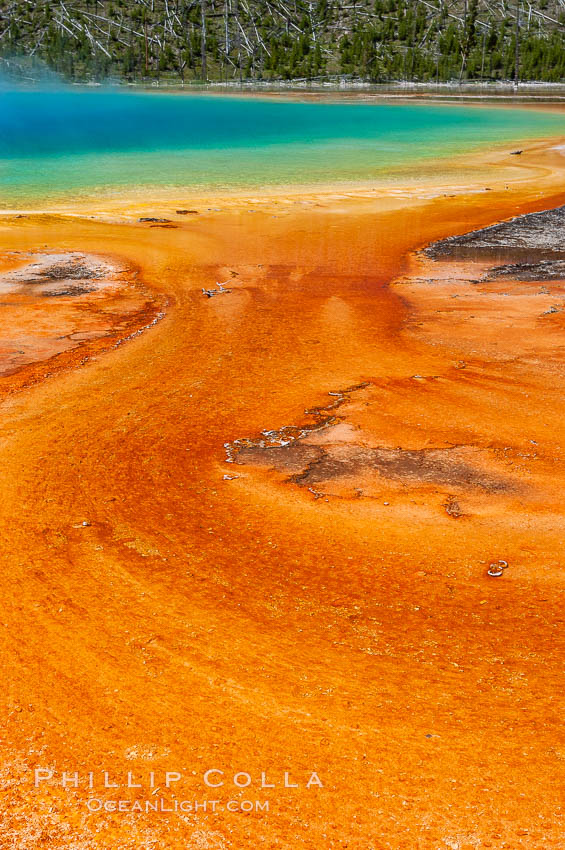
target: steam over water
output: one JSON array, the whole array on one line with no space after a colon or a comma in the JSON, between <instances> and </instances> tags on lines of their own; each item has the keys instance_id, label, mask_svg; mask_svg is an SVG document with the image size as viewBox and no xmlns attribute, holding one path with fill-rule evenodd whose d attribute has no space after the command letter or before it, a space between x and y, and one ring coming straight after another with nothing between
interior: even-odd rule
<instances>
[{"instance_id":1,"label":"steam over water","mask_svg":"<svg viewBox=\"0 0 565 850\"><path fill-rule=\"evenodd\" d=\"M0 91L0 207L24 205L39 199L60 200L104 194L180 188L185 191L207 188L225 190L292 184L368 182L372 179L395 178L418 163L422 176L433 171L435 159L486 145L564 133L565 120L559 115L528 110L449 106L370 104L323 104L197 95L69 90L23 91Z\"/></svg>"}]
</instances>

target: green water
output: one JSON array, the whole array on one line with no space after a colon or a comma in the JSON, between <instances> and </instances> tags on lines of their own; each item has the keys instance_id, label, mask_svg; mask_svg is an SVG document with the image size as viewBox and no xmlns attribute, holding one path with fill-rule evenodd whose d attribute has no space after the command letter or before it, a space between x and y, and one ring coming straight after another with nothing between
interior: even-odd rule
<instances>
[{"instance_id":1,"label":"green water","mask_svg":"<svg viewBox=\"0 0 565 850\"><path fill-rule=\"evenodd\" d=\"M565 135L565 119L557 114L514 108L417 105L310 103L216 96L66 90L28 91L0 90L0 208L23 207L39 200L62 201L92 197L110 197L127 192L148 198L172 189L187 193L210 189L228 191L275 186L358 183L367 185L407 173L432 174L437 167L436 160L487 146L525 139Z\"/></svg>"}]
</instances>

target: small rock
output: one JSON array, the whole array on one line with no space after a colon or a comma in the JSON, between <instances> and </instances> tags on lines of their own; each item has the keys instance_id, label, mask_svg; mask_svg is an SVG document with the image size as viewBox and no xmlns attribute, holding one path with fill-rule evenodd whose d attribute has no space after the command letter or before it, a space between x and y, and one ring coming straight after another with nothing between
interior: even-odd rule
<instances>
[{"instance_id":1,"label":"small rock","mask_svg":"<svg viewBox=\"0 0 565 850\"><path fill-rule=\"evenodd\" d=\"M501 559L494 562L489 563L489 568L487 574L492 577L498 577L503 574L504 570L508 568L508 562Z\"/></svg>"},{"instance_id":2,"label":"small rock","mask_svg":"<svg viewBox=\"0 0 565 850\"><path fill-rule=\"evenodd\" d=\"M202 293L209 298L219 294L227 294L231 293L231 289L226 289L223 284L218 284L219 289L210 289L202 288Z\"/></svg>"},{"instance_id":3,"label":"small rock","mask_svg":"<svg viewBox=\"0 0 565 850\"><path fill-rule=\"evenodd\" d=\"M325 495L321 492L317 491L311 487L307 488L312 494L313 495L315 500L316 500L323 497Z\"/></svg>"},{"instance_id":4,"label":"small rock","mask_svg":"<svg viewBox=\"0 0 565 850\"><path fill-rule=\"evenodd\" d=\"M463 515L460 506L458 502L454 497L450 496L446 501L443 506L445 510L448 515L454 518L458 518Z\"/></svg>"}]
</instances>

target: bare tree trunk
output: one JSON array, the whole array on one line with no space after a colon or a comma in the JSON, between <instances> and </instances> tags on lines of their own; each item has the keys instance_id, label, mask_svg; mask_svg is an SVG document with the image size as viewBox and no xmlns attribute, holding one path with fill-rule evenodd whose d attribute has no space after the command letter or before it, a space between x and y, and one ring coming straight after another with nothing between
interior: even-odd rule
<instances>
[{"instance_id":1,"label":"bare tree trunk","mask_svg":"<svg viewBox=\"0 0 565 850\"><path fill-rule=\"evenodd\" d=\"M239 17L239 5L238 0L234 0L233 7L233 13L235 18L236 28L235 26L234 46L237 51L237 61L239 72L239 82L242 83L241 49L241 39Z\"/></svg>"},{"instance_id":2,"label":"bare tree trunk","mask_svg":"<svg viewBox=\"0 0 565 850\"><path fill-rule=\"evenodd\" d=\"M148 46L147 25L146 18L144 21L144 30L145 52L145 73L147 76L148 70Z\"/></svg>"},{"instance_id":3,"label":"bare tree trunk","mask_svg":"<svg viewBox=\"0 0 565 850\"><path fill-rule=\"evenodd\" d=\"M459 77L459 84L461 84L466 67L468 46L467 43L468 39L467 28L468 0L465 0L464 5L463 37L462 50L462 59Z\"/></svg>"},{"instance_id":4,"label":"bare tree trunk","mask_svg":"<svg viewBox=\"0 0 565 850\"><path fill-rule=\"evenodd\" d=\"M514 86L517 90L519 84L520 70L520 0L517 0L516 7L516 19L515 42L515 71Z\"/></svg>"},{"instance_id":5,"label":"bare tree trunk","mask_svg":"<svg viewBox=\"0 0 565 850\"><path fill-rule=\"evenodd\" d=\"M225 35L225 49L226 55L229 55L230 49L230 44L229 21L229 11L228 0L225 0L224 7L224 13Z\"/></svg>"},{"instance_id":6,"label":"bare tree trunk","mask_svg":"<svg viewBox=\"0 0 565 850\"><path fill-rule=\"evenodd\" d=\"M207 56L206 52L207 42L206 17L206 0L201 0L201 67L202 77L205 82L207 79Z\"/></svg>"}]
</instances>

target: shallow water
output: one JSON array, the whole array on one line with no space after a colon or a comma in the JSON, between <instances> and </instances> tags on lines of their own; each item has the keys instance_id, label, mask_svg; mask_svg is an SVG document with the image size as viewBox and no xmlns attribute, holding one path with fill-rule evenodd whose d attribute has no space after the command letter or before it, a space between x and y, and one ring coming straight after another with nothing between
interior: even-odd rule
<instances>
[{"instance_id":1,"label":"shallow water","mask_svg":"<svg viewBox=\"0 0 565 850\"><path fill-rule=\"evenodd\" d=\"M565 118L557 114L510 108L490 108L437 105L306 103L234 97L104 91L5 91L0 92L0 207L18 206L34 199L73 199L135 191L178 189L187 191L205 188L224 191L294 184L345 183L392 179L417 166L420 175L434 171L434 159L514 140L563 134Z\"/></svg>"}]
</instances>

